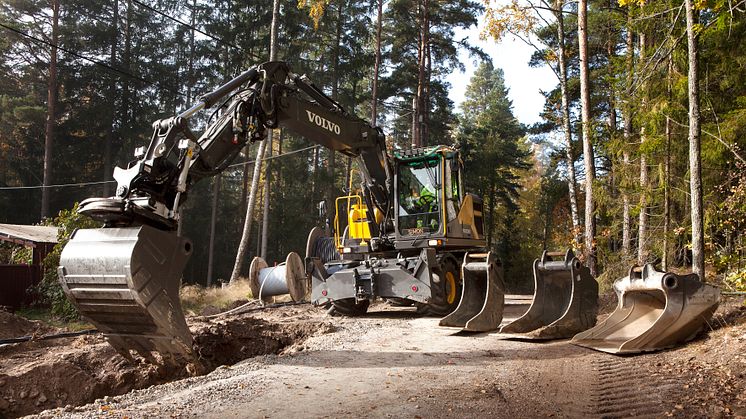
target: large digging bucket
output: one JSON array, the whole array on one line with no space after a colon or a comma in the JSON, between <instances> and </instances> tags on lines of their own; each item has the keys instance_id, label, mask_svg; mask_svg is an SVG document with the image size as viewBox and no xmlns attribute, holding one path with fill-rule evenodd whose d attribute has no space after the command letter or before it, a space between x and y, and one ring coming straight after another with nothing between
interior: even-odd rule
<instances>
[{"instance_id":1,"label":"large digging bucket","mask_svg":"<svg viewBox=\"0 0 746 419\"><path fill-rule=\"evenodd\" d=\"M157 362L151 352L159 352L165 364L176 364L194 361L191 335L186 323L179 299L179 289L183 269L192 250L190 241L180 237L174 232L163 231L147 226L139 227L90 229L77 230L62 251L58 270L59 278L67 298L107 337L110 344L126 358L132 359L129 350L135 350L151 362Z\"/></svg>"},{"instance_id":2,"label":"large digging bucket","mask_svg":"<svg viewBox=\"0 0 746 419\"><path fill-rule=\"evenodd\" d=\"M520 334L519 338L532 339L557 339L568 338L595 325L598 312L598 284L588 268L584 266L570 249L565 252L543 252L542 257L534 261L533 269L535 284L535 292L530 307L524 315L501 328L500 333ZM552 260L560 256L564 256L564 260Z\"/></svg>"},{"instance_id":3,"label":"large digging bucket","mask_svg":"<svg viewBox=\"0 0 746 419\"><path fill-rule=\"evenodd\" d=\"M485 254L466 254L462 266L463 289L458 307L439 322L439 326L460 327L467 331L484 332L495 330L499 327L503 316L504 300L504 286L501 267L498 260L493 253L489 252Z\"/></svg>"},{"instance_id":4,"label":"large digging bucket","mask_svg":"<svg viewBox=\"0 0 746 419\"><path fill-rule=\"evenodd\" d=\"M719 289L715 286L701 282L696 274L679 275L657 271L652 264L647 264L643 268L633 267L628 276L614 282L614 289L618 297L618 305L614 312L602 323L591 329L578 334L572 339L571 343L610 353L619 354L635 353L669 348L692 339L706 322L710 319L719 302Z\"/></svg>"}]
</instances>

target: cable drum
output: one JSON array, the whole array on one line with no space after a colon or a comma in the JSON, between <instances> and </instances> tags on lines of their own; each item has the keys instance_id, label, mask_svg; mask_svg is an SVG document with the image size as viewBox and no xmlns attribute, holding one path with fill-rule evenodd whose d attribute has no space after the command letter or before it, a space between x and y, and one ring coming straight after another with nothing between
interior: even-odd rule
<instances>
[{"instance_id":1,"label":"cable drum","mask_svg":"<svg viewBox=\"0 0 746 419\"><path fill-rule=\"evenodd\" d=\"M322 263L326 263L330 261L341 260L341 257L334 242L334 238L326 236L324 230L318 227L314 227L309 234L307 242L306 253L306 257L316 257L320 259Z\"/></svg>"},{"instance_id":2,"label":"cable drum","mask_svg":"<svg viewBox=\"0 0 746 419\"><path fill-rule=\"evenodd\" d=\"M269 267L265 261L260 257L255 257L252 261L249 274L249 285L253 296L266 302L271 297L279 295L290 294L292 301L302 301L306 295L306 278L302 259L297 253L292 252L288 254L285 262L273 267Z\"/></svg>"}]
</instances>

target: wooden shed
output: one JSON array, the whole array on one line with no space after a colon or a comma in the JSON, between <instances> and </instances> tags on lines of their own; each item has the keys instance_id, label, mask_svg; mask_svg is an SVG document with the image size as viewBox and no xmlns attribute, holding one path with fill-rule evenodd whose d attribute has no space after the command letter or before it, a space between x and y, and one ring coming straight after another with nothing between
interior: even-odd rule
<instances>
[{"instance_id":1,"label":"wooden shed","mask_svg":"<svg viewBox=\"0 0 746 419\"><path fill-rule=\"evenodd\" d=\"M40 282L43 274L43 268L42 263L47 254L51 252L56 243L59 229L57 227L4 224L0 224L0 241L8 242L27 247L32 249L32 261L30 265L24 264L0 265L0 306L5 306L16 309L24 304L29 303L32 296L26 291L29 287Z\"/></svg>"}]
</instances>

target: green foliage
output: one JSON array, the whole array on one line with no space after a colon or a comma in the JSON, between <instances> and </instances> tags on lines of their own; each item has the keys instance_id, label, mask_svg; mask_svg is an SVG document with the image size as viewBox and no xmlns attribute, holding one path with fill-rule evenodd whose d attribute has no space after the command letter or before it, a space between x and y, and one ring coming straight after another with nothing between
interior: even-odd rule
<instances>
[{"instance_id":1,"label":"green foliage","mask_svg":"<svg viewBox=\"0 0 746 419\"><path fill-rule=\"evenodd\" d=\"M30 265L32 261L33 252L31 248L6 242L0 242L0 264L25 264Z\"/></svg>"},{"instance_id":2,"label":"green foliage","mask_svg":"<svg viewBox=\"0 0 746 419\"><path fill-rule=\"evenodd\" d=\"M502 70L494 68L490 61L480 63L466 90L459 127L458 141L461 146L463 160L467 169L466 180L467 190L474 192L483 197L485 206L485 227L488 244L499 253L507 273L506 278L520 278L522 275L512 275L512 269L517 261L521 242L515 238L514 222L521 217L518 204L519 191L522 176L531 166L528 161L530 151L524 137L525 129L513 115Z\"/></svg>"},{"instance_id":3,"label":"green foliage","mask_svg":"<svg viewBox=\"0 0 746 419\"><path fill-rule=\"evenodd\" d=\"M53 315L65 320L73 320L79 318L79 314L72 304L66 298L59 282L57 270L62 250L75 230L81 228L95 228L101 226L89 218L77 213L77 202L72 209L60 211L56 218L44 221L46 225L55 226L59 228L58 242L50 253L46 257L43 262L44 271L42 280L37 286L36 291L40 297L38 304L50 307Z\"/></svg>"}]
</instances>

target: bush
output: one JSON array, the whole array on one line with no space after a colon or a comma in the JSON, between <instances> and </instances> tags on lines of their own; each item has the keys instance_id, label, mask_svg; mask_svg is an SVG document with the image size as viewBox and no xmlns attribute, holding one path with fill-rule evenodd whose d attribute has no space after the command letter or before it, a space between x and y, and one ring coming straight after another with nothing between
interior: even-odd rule
<instances>
[{"instance_id":1,"label":"bush","mask_svg":"<svg viewBox=\"0 0 746 419\"><path fill-rule=\"evenodd\" d=\"M81 228L97 228L102 226L89 218L77 213L78 206L77 202L71 210L61 210L55 219L46 219L43 224L59 227L58 243L43 261L44 269L43 280L35 287L40 299L37 304L50 307L53 315L64 320L75 320L79 318L79 314L75 308L67 299L58 278L57 269L59 265L61 252L75 230Z\"/></svg>"}]
</instances>

